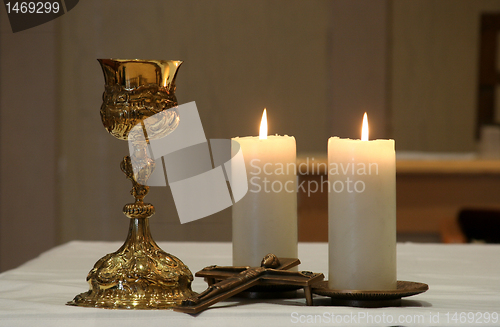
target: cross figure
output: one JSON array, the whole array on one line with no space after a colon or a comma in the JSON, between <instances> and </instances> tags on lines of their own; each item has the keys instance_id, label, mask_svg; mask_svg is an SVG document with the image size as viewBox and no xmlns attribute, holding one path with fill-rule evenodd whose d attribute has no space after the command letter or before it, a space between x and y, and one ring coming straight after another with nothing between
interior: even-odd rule
<instances>
[{"instance_id":1,"label":"cross figure","mask_svg":"<svg viewBox=\"0 0 500 327\"><path fill-rule=\"evenodd\" d=\"M304 288L307 306L313 304L311 289L312 284L322 281L325 276L321 273L315 273L307 271L296 272L285 270L300 264L299 259L289 258L282 258L278 259L274 254L268 254L263 259L260 267L250 267L246 266L242 267L230 266L209 266L196 273L196 277L204 277L209 285L207 289L195 297L184 300L180 306L174 308L175 311L183 312L193 314L200 312L212 305L250 288L257 285L286 286L295 286Z\"/></svg>"}]
</instances>

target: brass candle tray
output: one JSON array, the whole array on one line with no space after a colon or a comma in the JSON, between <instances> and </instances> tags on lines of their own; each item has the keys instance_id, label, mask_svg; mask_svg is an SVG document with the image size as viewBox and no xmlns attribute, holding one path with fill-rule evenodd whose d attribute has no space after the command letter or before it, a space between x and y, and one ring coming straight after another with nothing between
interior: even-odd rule
<instances>
[{"instance_id":1,"label":"brass candle tray","mask_svg":"<svg viewBox=\"0 0 500 327\"><path fill-rule=\"evenodd\" d=\"M368 291L356 290L340 290L328 288L328 281L321 281L311 286L312 293L329 297L332 299L332 305L339 305L359 307L376 307L399 306L401 305L401 298L410 296L422 293L428 290L428 285L424 283L405 281L397 281L397 289L393 290L372 290Z\"/></svg>"}]
</instances>

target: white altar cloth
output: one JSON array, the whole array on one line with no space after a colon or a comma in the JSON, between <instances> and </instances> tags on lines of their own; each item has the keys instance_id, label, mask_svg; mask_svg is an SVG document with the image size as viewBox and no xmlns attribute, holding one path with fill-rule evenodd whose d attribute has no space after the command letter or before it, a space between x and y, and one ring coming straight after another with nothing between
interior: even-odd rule
<instances>
[{"instance_id":1,"label":"white altar cloth","mask_svg":"<svg viewBox=\"0 0 500 327\"><path fill-rule=\"evenodd\" d=\"M328 306L329 298L314 296L315 306L306 306L303 298L264 300L236 299L232 298L220 303L197 315L190 315L169 310L113 310L66 306L66 302L76 295L89 289L85 279L88 272L99 258L118 249L122 243L114 242L87 242L75 241L54 248L17 268L0 274L0 326L49 326L53 327L64 326L137 326L263 326L500 326L500 245L470 245L418 244L407 243L398 245L398 280L422 282L430 285L427 292L403 299L401 307L379 308L374 309ZM231 265L231 243L158 242L162 249L179 257L194 273L208 265ZM328 279L328 249L326 243L299 243L300 270L323 272ZM199 292L205 289L206 285L202 278L194 278L193 290Z\"/></svg>"}]
</instances>

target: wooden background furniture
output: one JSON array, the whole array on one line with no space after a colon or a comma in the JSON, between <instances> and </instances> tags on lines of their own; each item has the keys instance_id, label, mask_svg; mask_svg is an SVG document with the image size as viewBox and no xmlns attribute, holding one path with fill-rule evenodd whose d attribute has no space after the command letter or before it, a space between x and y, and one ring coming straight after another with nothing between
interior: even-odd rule
<instances>
[{"instance_id":1,"label":"wooden background furniture","mask_svg":"<svg viewBox=\"0 0 500 327\"><path fill-rule=\"evenodd\" d=\"M483 13L481 17L479 53L479 70L478 93L478 100L476 124L476 138L479 139L480 135L480 130L483 125L489 125L499 123L495 118L495 110L498 106L497 89L500 85L500 74L497 61L498 55L498 37L500 33L500 13Z\"/></svg>"},{"instance_id":2,"label":"wooden background furniture","mask_svg":"<svg viewBox=\"0 0 500 327\"><path fill-rule=\"evenodd\" d=\"M441 241L445 239L449 241L459 242L464 241L457 233L449 234L456 229L456 218L459 211L464 207L487 208L500 208L500 160L397 160L397 229L399 241L410 240L420 240ZM328 195L325 187L324 192L306 193L299 191L298 198L299 241L312 242L324 242L328 240ZM319 183L327 179L324 169L311 174L299 175L299 183L304 181L305 187L310 180ZM309 165L305 165L305 158L297 162L299 170L312 172L312 166L318 167L318 163L326 163L326 157L316 156L314 161L309 160Z\"/></svg>"}]
</instances>

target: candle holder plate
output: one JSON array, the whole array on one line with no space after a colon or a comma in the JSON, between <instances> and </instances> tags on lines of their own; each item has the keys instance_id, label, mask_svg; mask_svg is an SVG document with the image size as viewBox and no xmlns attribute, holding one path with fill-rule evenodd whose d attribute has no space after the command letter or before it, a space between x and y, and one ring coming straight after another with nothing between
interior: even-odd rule
<instances>
[{"instance_id":1,"label":"candle holder plate","mask_svg":"<svg viewBox=\"0 0 500 327\"><path fill-rule=\"evenodd\" d=\"M371 290L367 291L357 290L341 290L328 288L328 281L321 281L312 285L311 290L313 294L321 295L329 297L332 299L332 305L338 305L358 307L377 307L400 306L402 297L406 297L422 293L428 290L428 285L424 283L405 281L397 281L397 289L393 290Z\"/></svg>"}]
</instances>

